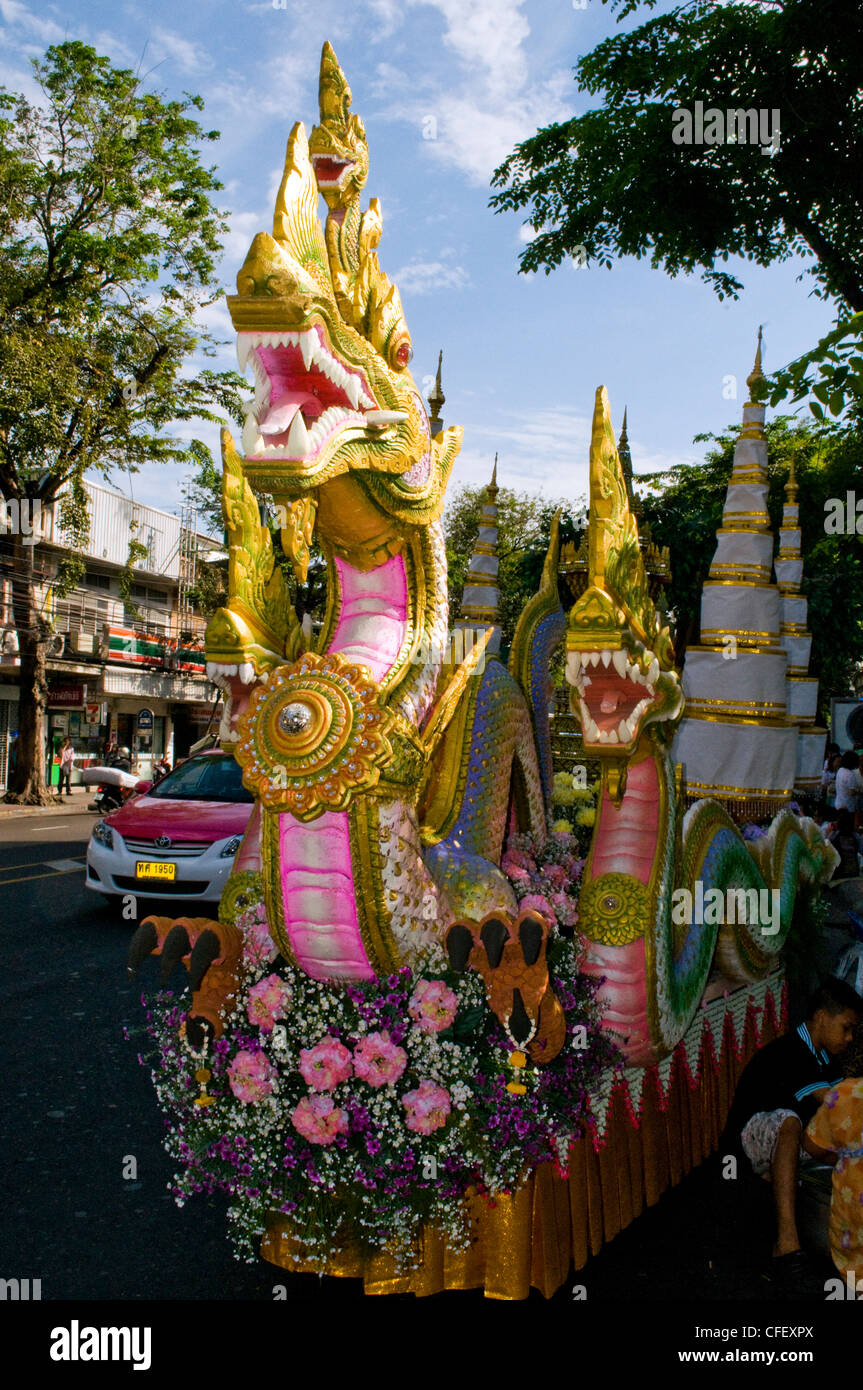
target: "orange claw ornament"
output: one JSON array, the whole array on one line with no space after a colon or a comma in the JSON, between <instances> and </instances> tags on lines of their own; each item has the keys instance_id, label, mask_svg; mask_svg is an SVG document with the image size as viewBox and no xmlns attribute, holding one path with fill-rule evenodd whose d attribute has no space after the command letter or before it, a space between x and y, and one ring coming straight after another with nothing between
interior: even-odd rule
<instances>
[{"instance_id":1,"label":"orange claw ornament","mask_svg":"<svg viewBox=\"0 0 863 1390\"><path fill-rule=\"evenodd\" d=\"M131 939L128 962L128 972L133 979L147 954L160 955L163 986L179 960L188 968L193 1003L182 1026L192 1046L198 1046L206 1033L215 1039L221 1035L236 989L243 942L242 933L232 925L205 918L172 918L153 916L144 919Z\"/></svg>"},{"instance_id":2,"label":"orange claw ornament","mask_svg":"<svg viewBox=\"0 0 863 1390\"><path fill-rule=\"evenodd\" d=\"M502 1025L512 1046L509 1062L517 1073L526 1065L526 1052L537 1066L545 1065L558 1055L565 1042L565 1019L562 1007L550 987L546 952L549 928L545 919L533 910L525 910L514 920L502 912L490 912L478 923L455 922L446 932L445 945L453 969L460 971L472 966L483 976L490 1008ZM515 1078L507 1089L522 1095L526 1088Z\"/></svg>"}]
</instances>

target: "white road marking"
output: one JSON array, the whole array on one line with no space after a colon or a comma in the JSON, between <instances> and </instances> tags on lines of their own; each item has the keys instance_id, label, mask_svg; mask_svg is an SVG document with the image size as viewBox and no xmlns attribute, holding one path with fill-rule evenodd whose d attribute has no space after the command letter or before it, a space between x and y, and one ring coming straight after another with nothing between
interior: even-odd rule
<instances>
[{"instance_id":1,"label":"white road marking","mask_svg":"<svg viewBox=\"0 0 863 1390\"><path fill-rule=\"evenodd\" d=\"M44 866L62 872L67 872L82 869L85 865L85 860L81 859L62 859L55 861L44 861Z\"/></svg>"}]
</instances>

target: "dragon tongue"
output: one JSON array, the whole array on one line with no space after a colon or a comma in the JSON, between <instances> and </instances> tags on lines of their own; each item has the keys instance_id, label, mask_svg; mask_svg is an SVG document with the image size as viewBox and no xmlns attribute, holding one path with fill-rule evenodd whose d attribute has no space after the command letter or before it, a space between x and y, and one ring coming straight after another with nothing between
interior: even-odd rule
<instances>
[{"instance_id":1,"label":"dragon tongue","mask_svg":"<svg viewBox=\"0 0 863 1390\"><path fill-rule=\"evenodd\" d=\"M295 417L300 410L307 419L316 419L322 413L323 407L318 397L303 391L288 391L280 395L276 404L271 407L259 427L262 434L269 435L280 434L289 430Z\"/></svg>"}]
</instances>

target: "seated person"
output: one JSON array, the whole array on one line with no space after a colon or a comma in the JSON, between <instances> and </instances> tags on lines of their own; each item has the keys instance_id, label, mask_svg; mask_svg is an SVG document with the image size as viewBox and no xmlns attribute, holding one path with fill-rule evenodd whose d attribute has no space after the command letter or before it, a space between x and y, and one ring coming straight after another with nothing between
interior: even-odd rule
<instances>
[{"instance_id":1,"label":"seated person","mask_svg":"<svg viewBox=\"0 0 863 1390\"><path fill-rule=\"evenodd\" d=\"M806 1150L814 1157L834 1164L830 1218L830 1234L831 1254L837 1270L844 1276L851 1272L856 1280L863 1280L863 1080L852 1076L831 1090L807 1127L802 1142Z\"/></svg>"},{"instance_id":2,"label":"seated person","mask_svg":"<svg viewBox=\"0 0 863 1390\"><path fill-rule=\"evenodd\" d=\"M725 1132L729 1140L739 1145L755 1173L772 1182L776 1219L776 1239L773 1249L773 1270L781 1278L806 1279L808 1265L802 1253L796 1223L796 1191L803 1130L828 1091L842 1080L843 1070L835 1060L849 1047L857 1022L863 1015L863 1000L846 982L830 978L815 991L809 1005L806 1021L758 1051L744 1069L736 1089Z\"/></svg>"},{"instance_id":3,"label":"seated person","mask_svg":"<svg viewBox=\"0 0 863 1390\"><path fill-rule=\"evenodd\" d=\"M840 856L840 862L834 872L833 881L845 878L854 878L860 876L858 856L860 841L854 827L854 814L848 810L839 810L835 827L828 837L829 842Z\"/></svg>"}]
</instances>

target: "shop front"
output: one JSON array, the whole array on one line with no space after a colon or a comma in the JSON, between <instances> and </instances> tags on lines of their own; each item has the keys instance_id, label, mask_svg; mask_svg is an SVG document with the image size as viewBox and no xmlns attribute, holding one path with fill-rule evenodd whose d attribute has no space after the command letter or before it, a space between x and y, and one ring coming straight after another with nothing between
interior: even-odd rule
<instances>
[{"instance_id":1,"label":"shop front","mask_svg":"<svg viewBox=\"0 0 863 1390\"><path fill-rule=\"evenodd\" d=\"M132 770L144 780L150 780L154 766L166 753L172 764L189 753L191 747L207 729L213 707L207 697L217 697L216 688L208 681L191 676L118 669L107 667L102 676L102 693L108 709L110 744L114 747L128 747L132 756ZM216 712L214 728L219 720Z\"/></svg>"},{"instance_id":2,"label":"shop front","mask_svg":"<svg viewBox=\"0 0 863 1390\"><path fill-rule=\"evenodd\" d=\"M75 757L71 777L71 785L81 785L83 768L98 764L102 759L107 727L107 712L103 702L90 695L92 683L61 677L49 677L47 700L47 780L49 785L56 787L59 782L60 749L67 737L71 739Z\"/></svg>"}]
</instances>

